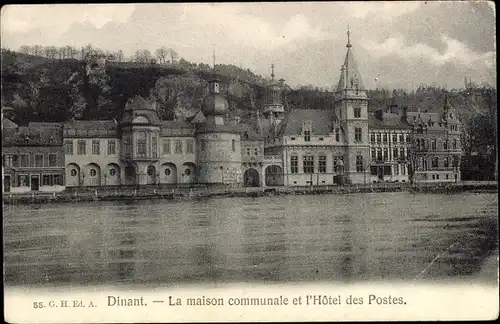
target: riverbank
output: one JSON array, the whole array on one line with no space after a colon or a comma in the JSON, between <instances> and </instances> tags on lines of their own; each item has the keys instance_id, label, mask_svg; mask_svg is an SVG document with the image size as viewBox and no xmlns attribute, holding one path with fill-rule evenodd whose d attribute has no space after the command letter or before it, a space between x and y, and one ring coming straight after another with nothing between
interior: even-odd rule
<instances>
[{"instance_id":1,"label":"riverbank","mask_svg":"<svg viewBox=\"0 0 500 324\"><path fill-rule=\"evenodd\" d=\"M421 184L415 185L400 183L388 183L361 185L327 186L299 187L232 187L216 185L212 186L176 188L152 187L131 188L127 187L73 188L57 193L33 193L21 194L3 193L3 204L32 204L55 203L68 203L88 201L139 200L166 199L200 199L216 197L254 197L284 195L344 194L378 192L418 192L451 193L467 191L478 192L498 192L498 183L482 182L465 183L458 184Z\"/></svg>"}]
</instances>

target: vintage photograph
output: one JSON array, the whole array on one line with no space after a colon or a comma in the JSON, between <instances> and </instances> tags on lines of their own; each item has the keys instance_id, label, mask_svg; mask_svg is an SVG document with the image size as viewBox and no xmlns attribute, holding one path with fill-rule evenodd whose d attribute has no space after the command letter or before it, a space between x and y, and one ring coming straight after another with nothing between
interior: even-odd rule
<instances>
[{"instance_id":1,"label":"vintage photograph","mask_svg":"<svg viewBox=\"0 0 500 324\"><path fill-rule=\"evenodd\" d=\"M455 287L474 304L473 287L498 293L498 195L496 23L494 3L485 1L380 2L191 3L6 5L1 8L1 81L3 248L5 319L10 322L81 322L83 318L65 308L89 315L88 322L140 321L124 312L142 312L142 321L211 321L215 305L257 316L263 321L291 309L312 320L322 304L334 314L336 305L367 320L378 319L377 312L418 312L417 295L367 290L356 297L348 288L369 286ZM172 294L170 290L236 287L241 292L227 296L206 293ZM474 320L483 311L473 306L437 309L423 314L469 314ZM497 304L496 309L484 311L484 316L498 316L498 296L492 295L481 302ZM75 291L100 294L76 303ZM245 321L255 317L226 317L222 311L215 320ZM322 296L307 292L307 285L324 288ZM279 289L275 295L252 293L256 289ZM161 314L176 307L180 319ZM430 304L433 288L421 288ZM295 286L306 287L295 295L286 295ZM60 298L43 296L56 291L67 294ZM157 291L154 299L146 293Z\"/></svg>"}]
</instances>

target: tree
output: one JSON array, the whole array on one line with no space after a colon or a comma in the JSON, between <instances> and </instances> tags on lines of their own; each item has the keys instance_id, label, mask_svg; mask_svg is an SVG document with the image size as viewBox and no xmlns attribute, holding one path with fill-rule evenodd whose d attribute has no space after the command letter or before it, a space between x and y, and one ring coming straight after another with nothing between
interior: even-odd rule
<instances>
[{"instance_id":1,"label":"tree","mask_svg":"<svg viewBox=\"0 0 500 324\"><path fill-rule=\"evenodd\" d=\"M164 64L166 63L166 59L169 53L168 49L162 46L156 50L155 55L158 60L160 64Z\"/></svg>"},{"instance_id":2,"label":"tree","mask_svg":"<svg viewBox=\"0 0 500 324\"><path fill-rule=\"evenodd\" d=\"M174 63L177 59L179 55L178 54L174 49L170 48L169 51L170 56L171 58L171 62Z\"/></svg>"},{"instance_id":3,"label":"tree","mask_svg":"<svg viewBox=\"0 0 500 324\"><path fill-rule=\"evenodd\" d=\"M26 45L22 45L19 50L21 53L26 54L31 54L32 52L32 47Z\"/></svg>"}]
</instances>

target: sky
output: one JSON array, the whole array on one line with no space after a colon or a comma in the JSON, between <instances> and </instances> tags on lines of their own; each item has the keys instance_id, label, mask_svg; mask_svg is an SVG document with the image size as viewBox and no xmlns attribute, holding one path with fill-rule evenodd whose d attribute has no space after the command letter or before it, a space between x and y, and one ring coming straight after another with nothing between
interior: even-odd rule
<instances>
[{"instance_id":1,"label":"sky","mask_svg":"<svg viewBox=\"0 0 500 324\"><path fill-rule=\"evenodd\" d=\"M22 45L69 45L79 47L91 44L105 50L115 51L121 49L130 57L137 50L149 49L152 53L161 46L175 49L181 57L191 62L212 64L213 48L216 52L216 63L233 64L265 76L271 73L270 65L274 63L277 77L284 78L290 86L307 85L331 89L337 84L346 50L347 32L349 27L353 53L365 86L369 88L401 88L411 90L423 84L441 86L449 89L464 87L464 76L480 85L484 83L496 86L495 6L493 2L480 1L412 2L273 2L237 3L95 4L17 5L3 6L1 10L1 47L16 50Z\"/></svg>"}]
</instances>

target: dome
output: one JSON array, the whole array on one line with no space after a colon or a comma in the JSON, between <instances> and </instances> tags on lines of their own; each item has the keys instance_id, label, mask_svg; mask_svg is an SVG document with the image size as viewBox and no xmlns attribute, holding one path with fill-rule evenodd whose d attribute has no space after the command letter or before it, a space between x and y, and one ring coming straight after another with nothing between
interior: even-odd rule
<instances>
[{"instance_id":1,"label":"dome","mask_svg":"<svg viewBox=\"0 0 500 324\"><path fill-rule=\"evenodd\" d=\"M204 98L202 105L202 111L205 116L214 115L223 115L227 114L229 105L227 100L221 95L217 93L213 93Z\"/></svg>"}]
</instances>

